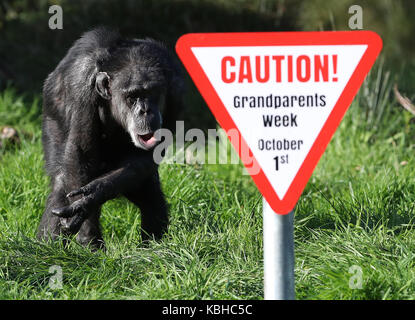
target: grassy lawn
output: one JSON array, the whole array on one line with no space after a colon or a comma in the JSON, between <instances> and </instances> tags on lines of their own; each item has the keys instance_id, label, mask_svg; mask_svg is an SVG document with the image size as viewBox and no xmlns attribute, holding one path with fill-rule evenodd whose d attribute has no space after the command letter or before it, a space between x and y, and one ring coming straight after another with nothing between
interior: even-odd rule
<instances>
[{"instance_id":1,"label":"grassy lawn","mask_svg":"<svg viewBox=\"0 0 415 320\"><path fill-rule=\"evenodd\" d=\"M92 253L73 242L66 250L59 244L38 243L35 239L35 233L48 193L48 180L44 173L40 133L39 102L20 97L10 89L0 93L0 125L13 125L21 134L21 145L0 150L0 299L263 299L262 220L262 198L249 176L242 174L242 165L161 165L160 170L163 187L170 206L171 224L168 235L163 241L151 243L149 247L142 247L139 233L140 219L138 209L122 199L110 201L103 208L102 225L107 247L107 252ZM386 73L380 69L379 73L374 72L362 88L324 154L298 203L295 215L296 294L298 299L415 299L415 232L412 225L415 196L414 169L415 124L411 124L411 117L393 102ZM62 269L63 288L54 290L49 286L50 266L58 266ZM362 281L360 288L350 285L356 278L356 270Z\"/></svg>"}]
</instances>

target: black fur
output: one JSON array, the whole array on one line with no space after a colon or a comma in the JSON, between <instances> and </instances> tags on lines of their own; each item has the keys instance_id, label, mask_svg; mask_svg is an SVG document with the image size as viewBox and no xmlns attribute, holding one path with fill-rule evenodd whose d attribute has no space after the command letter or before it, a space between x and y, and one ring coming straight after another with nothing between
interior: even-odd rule
<instances>
[{"instance_id":1,"label":"black fur","mask_svg":"<svg viewBox=\"0 0 415 320\"><path fill-rule=\"evenodd\" d=\"M166 205L159 181L157 164L154 163L151 150L155 144L152 133L160 128L163 117L163 128L173 128L175 117L180 108L182 88L182 78L174 59L163 45L151 39L124 39L116 32L103 28L99 28L86 33L71 47L66 55L45 81L43 93L43 127L42 138L47 172L51 179L51 191L38 230L38 239L54 239L61 234L77 234L77 240L84 245L90 244L95 247L103 247L103 242L99 224L100 208L107 201L120 195L124 196L141 208L142 217L142 237L144 241L152 238L159 239L167 229L168 218Z\"/></svg>"}]
</instances>

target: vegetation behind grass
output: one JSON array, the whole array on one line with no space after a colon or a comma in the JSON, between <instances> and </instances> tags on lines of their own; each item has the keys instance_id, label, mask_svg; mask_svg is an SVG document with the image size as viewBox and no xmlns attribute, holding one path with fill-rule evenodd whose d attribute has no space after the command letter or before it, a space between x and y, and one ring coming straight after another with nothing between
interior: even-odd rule
<instances>
[{"instance_id":1,"label":"vegetation behind grass","mask_svg":"<svg viewBox=\"0 0 415 320\"><path fill-rule=\"evenodd\" d=\"M263 294L262 221L262 198L248 175L242 175L242 165L161 165L160 170L163 187L170 206L171 225L167 236L160 243L152 242L147 248L141 245L139 211L124 199L112 200L103 206L102 225L108 251L92 253L73 242L65 250L60 243L46 244L35 241L35 233L48 193L48 180L44 173L40 133L39 102L16 94L11 88L0 93L0 125L12 125L22 132L21 145L0 152L0 299L261 299ZM295 212L296 295L300 299L415 299L415 232L413 228L413 207L415 196L414 124L409 114L395 104L390 94L391 77L380 67L372 71L333 138L302 195ZM49 286L50 266L61 266L63 274L63 288L54 290ZM362 289L352 289L349 285L353 275L348 269L356 265L362 272Z\"/></svg>"},{"instance_id":2,"label":"vegetation behind grass","mask_svg":"<svg viewBox=\"0 0 415 320\"><path fill-rule=\"evenodd\" d=\"M377 32L383 40L382 52L386 58L388 68L400 70L406 75L399 78L399 88L406 94L412 94L415 77L415 43L412 38L415 33L415 2L411 0L339 0L333 1L317 0L115 0L1 0L0 8L0 91L11 83L21 93L40 92L44 80L64 56L75 40L88 30L103 25L118 29L124 36L137 38L152 37L165 43L169 48L173 49L178 38L185 33L204 32L263 32L335 30L349 30L349 20L352 16L348 9L353 5L360 5L363 11L363 29ZM190 78L186 77L188 90L185 98L186 108L182 118L187 128L214 128L215 120L206 107ZM63 30L51 30L48 26L48 22L52 15L48 12L50 5L61 5L63 12Z\"/></svg>"}]
</instances>

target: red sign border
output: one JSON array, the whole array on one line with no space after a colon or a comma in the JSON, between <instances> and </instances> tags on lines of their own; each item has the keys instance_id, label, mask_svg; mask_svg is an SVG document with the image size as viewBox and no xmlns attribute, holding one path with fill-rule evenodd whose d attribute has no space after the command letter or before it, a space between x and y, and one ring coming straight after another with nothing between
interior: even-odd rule
<instances>
[{"instance_id":1,"label":"red sign border","mask_svg":"<svg viewBox=\"0 0 415 320\"><path fill-rule=\"evenodd\" d=\"M326 148L357 92L375 61L382 48L382 39L373 31L322 31L320 32L254 32L232 33L192 33L181 36L176 43L176 51L202 96L220 125L226 131L233 128L238 129L192 51L191 47L252 46L283 46L330 45L368 45L366 50L316 139L282 200L279 198L254 156L253 158L254 164L260 168L259 173L251 176L259 190L275 212L279 214L286 214L293 210L299 198L319 160ZM241 134L241 146L233 145L241 157L241 148L247 148L252 153Z\"/></svg>"}]
</instances>

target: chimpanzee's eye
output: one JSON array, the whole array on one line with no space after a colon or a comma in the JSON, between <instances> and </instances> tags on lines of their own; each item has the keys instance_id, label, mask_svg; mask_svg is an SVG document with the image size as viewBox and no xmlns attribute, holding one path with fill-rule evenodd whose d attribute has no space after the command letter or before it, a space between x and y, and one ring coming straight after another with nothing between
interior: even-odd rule
<instances>
[{"instance_id":1,"label":"chimpanzee's eye","mask_svg":"<svg viewBox=\"0 0 415 320\"><path fill-rule=\"evenodd\" d=\"M136 97L132 96L128 96L126 99L128 105L130 106L134 105L135 101L136 101Z\"/></svg>"}]
</instances>

